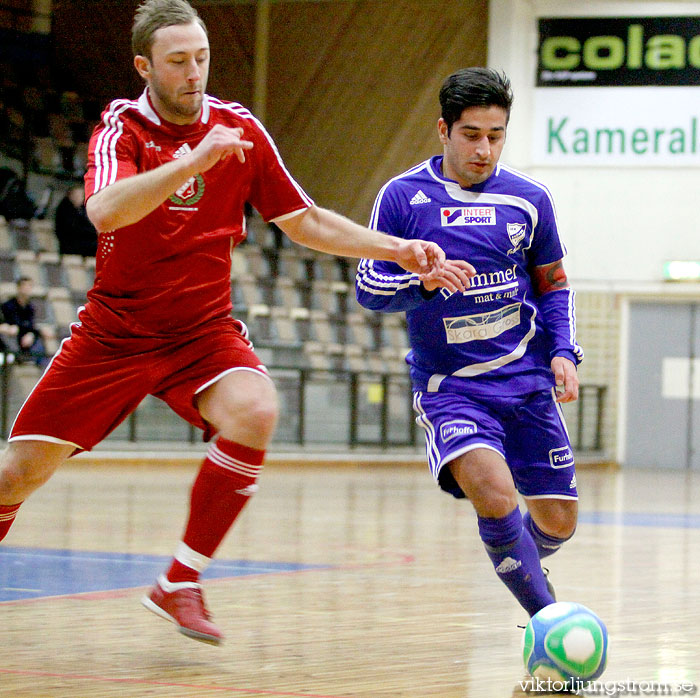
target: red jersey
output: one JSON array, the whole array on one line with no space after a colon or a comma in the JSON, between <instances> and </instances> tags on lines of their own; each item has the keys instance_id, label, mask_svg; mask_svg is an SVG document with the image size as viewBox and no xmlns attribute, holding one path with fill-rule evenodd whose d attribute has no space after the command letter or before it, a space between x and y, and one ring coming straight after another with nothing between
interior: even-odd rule
<instances>
[{"instance_id":1,"label":"red jersey","mask_svg":"<svg viewBox=\"0 0 700 698\"><path fill-rule=\"evenodd\" d=\"M146 90L137 101L115 100L107 107L90 140L88 168L85 178L86 199L115 181L158 167L193 150L215 124L243 128L242 138L253 142L254 148L246 151L244 164L233 155L187 181L155 210L135 224L99 234L95 282L88 294L88 303L79 316L84 326L105 334L124 336L172 336L231 313L230 288L231 249L245 238L244 203L252 204L266 221L282 220L307 208L314 203L288 173L273 141L260 122L245 107L205 95L200 119L192 125L177 125L164 121L153 108Z\"/></svg>"}]
</instances>

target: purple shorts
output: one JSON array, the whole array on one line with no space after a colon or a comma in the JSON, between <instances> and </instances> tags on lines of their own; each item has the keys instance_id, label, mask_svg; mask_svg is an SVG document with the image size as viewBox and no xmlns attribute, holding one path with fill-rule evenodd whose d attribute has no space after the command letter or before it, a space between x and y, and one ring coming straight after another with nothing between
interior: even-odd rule
<instances>
[{"instance_id":1,"label":"purple shorts","mask_svg":"<svg viewBox=\"0 0 700 698\"><path fill-rule=\"evenodd\" d=\"M414 393L414 408L418 415L415 422L426 431L426 449L431 472L442 489L458 498L465 497L446 465L459 456L475 448L489 448L498 452L504 457L511 471L516 488L522 496L529 498L577 499L576 479L573 454L560 406L554 400L554 390L538 392L522 396L490 396L486 398L469 397L454 392Z\"/></svg>"}]
</instances>

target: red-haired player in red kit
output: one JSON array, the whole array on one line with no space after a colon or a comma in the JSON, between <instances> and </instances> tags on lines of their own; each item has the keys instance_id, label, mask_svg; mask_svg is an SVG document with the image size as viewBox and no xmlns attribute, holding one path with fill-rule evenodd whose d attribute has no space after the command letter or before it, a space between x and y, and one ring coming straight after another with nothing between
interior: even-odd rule
<instances>
[{"instance_id":1,"label":"red-haired player in red kit","mask_svg":"<svg viewBox=\"0 0 700 698\"><path fill-rule=\"evenodd\" d=\"M244 324L230 317L230 250L245 237L243 207L249 201L267 221L274 221L294 242L329 253L394 261L413 273L457 291L469 284L466 267L445 260L442 250L432 242L402 240L361 227L333 212L317 207L288 173L274 144L262 125L242 106L212 98L205 93L209 66L209 42L204 24L186 0L146 0L136 12L132 34L135 67L147 85L139 100L116 100L109 105L91 139L86 183L87 213L99 233L95 283L75 325L19 413L0 463L0 540L6 535L21 503L73 453L93 448L150 394L163 399L176 412L214 439L192 487L188 522L170 566L143 600L146 607L177 625L182 634L217 645L223 636L207 615L198 578L257 485L267 445L277 421L277 400L274 386L250 344Z\"/></svg>"}]
</instances>

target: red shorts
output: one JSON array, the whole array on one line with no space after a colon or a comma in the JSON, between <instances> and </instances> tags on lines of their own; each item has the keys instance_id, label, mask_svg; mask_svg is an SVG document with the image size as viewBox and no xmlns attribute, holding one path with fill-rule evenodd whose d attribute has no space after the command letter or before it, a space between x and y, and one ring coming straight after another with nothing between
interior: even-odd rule
<instances>
[{"instance_id":1,"label":"red shorts","mask_svg":"<svg viewBox=\"0 0 700 698\"><path fill-rule=\"evenodd\" d=\"M213 430L201 417L196 406L196 395L228 373L242 368L267 373L248 340L245 325L231 318L213 322L181 338L118 338L93 334L78 324L73 326L71 336L65 340L22 407L11 430L9 441L29 439L71 444L80 450L89 450L102 440L130 414L148 394L161 398L182 418L205 431L205 440L213 436Z\"/></svg>"}]
</instances>

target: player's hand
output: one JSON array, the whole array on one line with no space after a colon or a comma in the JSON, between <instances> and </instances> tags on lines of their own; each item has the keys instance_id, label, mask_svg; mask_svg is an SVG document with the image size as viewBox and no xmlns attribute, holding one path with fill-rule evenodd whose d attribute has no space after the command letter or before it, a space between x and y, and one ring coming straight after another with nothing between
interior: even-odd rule
<instances>
[{"instance_id":1,"label":"player's hand","mask_svg":"<svg viewBox=\"0 0 700 698\"><path fill-rule=\"evenodd\" d=\"M421 279L426 276L432 273L438 273L442 270L445 260L445 253L437 244L422 240L400 240L396 251L396 261L400 266L409 271L418 274Z\"/></svg>"},{"instance_id":2,"label":"player's hand","mask_svg":"<svg viewBox=\"0 0 700 698\"><path fill-rule=\"evenodd\" d=\"M204 138L194 149L191 154L197 164L197 172L205 172L218 162L234 154L241 163L245 162L245 151L253 148L254 144L250 141L242 139L244 131L241 127L233 128L225 127L217 123L207 134Z\"/></svg>"},{"instance_id":3,"label":"player's hand","mask_svg":"<svg viewBox=\"0 0 700 698\"><path fill-rule=\"evenodd\" d=\"M556 402L572 402L578 399L579 387L579 381L576 366L571 360L561 356L556 356L551 361L551 368L554 374L555 379L557 396Z\"/></svg>"},{"instance_id":4,"label":"player's hand","mask_svg":"<svg viewBox=\"0 0 700 698\"><path fill-rule=\"evenodd\" d=\"M438 288L444 288L453 293L457 293L467 290L470 286L470 279L476 275L476 270L471 264L463 260L458 260L446 259L440 272L433 273L426 275L422 278L423 287L428 291L432 291Z\"/></svg>"},{"instance_id":5,"label":"player's hand","mask_svg":"<svg viewBox=\"0 0 700 698\"><path fill-rule=\"evenodd\" d=\"M19 343L21 348L25 349L29 349L34 344L35 340L35 336L33 332L29 332L23 335Z\"/></svg>"}]
</instances>

